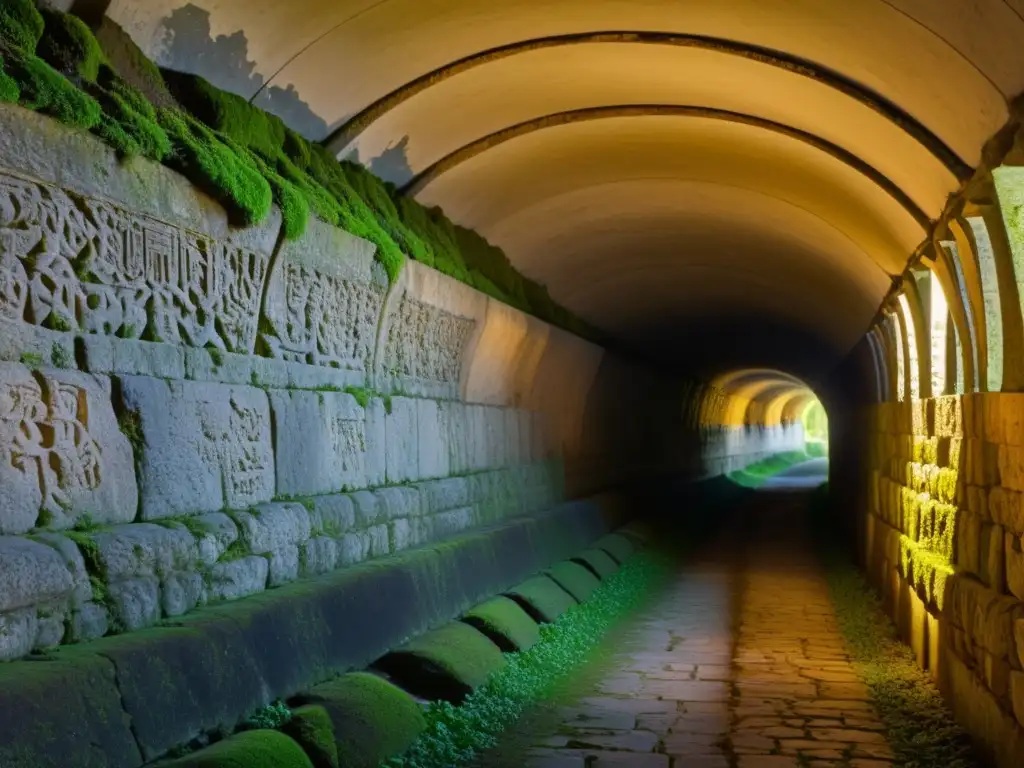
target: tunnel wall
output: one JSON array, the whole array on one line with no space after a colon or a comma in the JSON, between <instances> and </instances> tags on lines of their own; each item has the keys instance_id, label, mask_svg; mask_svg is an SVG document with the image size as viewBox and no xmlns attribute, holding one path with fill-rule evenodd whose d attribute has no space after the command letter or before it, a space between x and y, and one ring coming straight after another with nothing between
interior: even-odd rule
<instances>
[{"instance_id":1,"label":"tunnel wall","mask_svg":"<svg viewBox=\"0 0 1024 768\"><path fill-rule=\"evenodd\" d=\"M284 240L276 211L264 226L232 229L220 207L174 172L141 159L122 160L97 140L15 106L0 105L0 504L0 659L12 659L49 647L147 627L208 603L233 600L524 515L543 517L566 499L597 498L584 512L609 519L634 513L613 494L665 475L684 481L739 468L797 440L793 429L707 425L693 418L695 389L502 304L413 261L390 286L374 260L372 244L314 220L299 241Z\"/></svg>"},{"instance_id":2,"label":"tunnel wall","mask_svg":"<svg viewBox=\"0 0 1024 768\"><path fill-rule=\"evenodd\" d=\"M912 646L919 664L930 671L959 719L1003 765L1013 765L1024 751L1024 556L1019 545L1024 529L1021 501L1019 409L1024 408L1024 395L988 393L934 398L909 403L882 403L863 414L871 426L869 507L861 522L862 562L905 641Z\"/></svg>"}]
</instances>

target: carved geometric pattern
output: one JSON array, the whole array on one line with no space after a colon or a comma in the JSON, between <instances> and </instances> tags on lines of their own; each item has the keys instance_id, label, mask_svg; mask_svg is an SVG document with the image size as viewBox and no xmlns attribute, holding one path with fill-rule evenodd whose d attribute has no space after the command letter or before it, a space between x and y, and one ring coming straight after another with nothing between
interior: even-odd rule
<instances>
[{"instance_id":1,"label":"carved geometric pattern","mask_svg":"<svg viewBox=\"0 0 1024 768\"><path fill-rule=\"evenodd\" d=\"M0 172L0 317L63 330L149 339L200 347L210 344L224 350L251 354L254 346L258 312L268 263L267 255L216 241L205 235L181 229L102 201Z\"/></svg>"},{"instance_id":2,"label":"carved geometric pattern","mask_svg":"<svg viewBox=\"0 0 1024 768\"><path fill-rule=\"evenodd\" d=\"M475 320L454 315L434 306L403 297L398 310L398 316L391 321L384 358L384 369L390 374L425 380L455 384L459 384L463 351L475 327Z\"/></svg>"}]
</instances>

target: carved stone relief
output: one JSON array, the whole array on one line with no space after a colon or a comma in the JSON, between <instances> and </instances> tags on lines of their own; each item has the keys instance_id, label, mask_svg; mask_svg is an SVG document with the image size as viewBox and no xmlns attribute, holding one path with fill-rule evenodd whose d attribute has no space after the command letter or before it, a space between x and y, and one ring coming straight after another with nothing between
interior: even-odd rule
<instances>
[{"instance_id":1,"label":"carved stone relief","mask_svg":"<svg viewBox=\"0 0 1024 768\"><path fill-rule=\"evenodd\" d=\"M352 370L364 371L369 369L374 349L377 324L384 297L384 289L375 283L352 280L286 260L271 277L265 310L267 323L261 335L266 353L275 358Z\"/></svg>"},{"instance_id":2,"label":"carved stone relief","mask_svg":"<svg viewBox=\"0 0 1024 768\"><path fill-rule=\"evenodd\" d=\"M0 317L55 329L157 340L200 347L209 345L232 352L251 353L254 348L257 319L268 262L267 256L169 225L152 218L45 184L27 181L0 171Z\"/></svg>"},{"instance_id":3,"label":"carved stone relief","mask_svg":"<svg viewBox=\"0 0 1024 768\"><path fill-rule=\"evenodd\" d=\"M391 319L384 358L384 369L387 374L457 385L460 377L463 352L475 326L475 320L454 315L434 306L403 297L397 311L397 316Z\"/></svg>"},{"instance_id":4,"label":"carved stone relief","mask_svg":"<svg viewBox=\"0 0 1024 768\"><path fill-rule=\"evenodd\" d=\"M110 404L109 381L75 372L48 370L33 372L18 364L0 363L0 533L20 533L36 527L67 528L85 513L97 522L121 522L133 519L137 499L130 444L119 431Z\"/></svg>"}]
</instances>

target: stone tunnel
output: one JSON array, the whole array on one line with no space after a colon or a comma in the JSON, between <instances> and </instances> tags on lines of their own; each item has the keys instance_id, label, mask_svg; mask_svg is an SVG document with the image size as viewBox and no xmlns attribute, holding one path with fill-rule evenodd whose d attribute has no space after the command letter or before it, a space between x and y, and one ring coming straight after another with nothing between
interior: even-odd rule
<instances>
[{"instance_id":1,"label":"stone tunnel","mask_svg":"<svg viewBox=\"0 0 1024 768\"><path fill-rule=\"evenodd\" d=\"M291 0L0 0L0 768L294 768L498 766L544 768L1018 767L1024 764L1024 306L1024 7L1022 0L719 0Z\"/></svg>"}]
</instances>

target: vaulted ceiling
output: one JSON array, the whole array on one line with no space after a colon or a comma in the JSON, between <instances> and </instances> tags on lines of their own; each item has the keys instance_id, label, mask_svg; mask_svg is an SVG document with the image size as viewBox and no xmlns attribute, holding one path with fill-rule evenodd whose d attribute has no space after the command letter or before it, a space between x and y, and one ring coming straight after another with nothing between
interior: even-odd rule
<instances>
[{"instance_id":1,"label":"vaulted ceiling","mask_svg":"<svg viewBox=\"0 0 1024 768\"><path fill-rule=\"evenodd\" d=\"M198 73L280 115L295 129L349 156L502 247L520 271L548 285L554 297L593 323L639 347L668 358L688 353L679 347L704 322L713 341L755 354L790 331L819 342L818 365L834 361L856 342L946 200L979 161L982 144L1008 119L1007 100L1024 89L1024 0L334 0L113 0L107 12L160 64Z\"/></svg>"}]
</instances>

